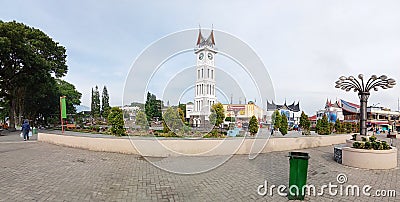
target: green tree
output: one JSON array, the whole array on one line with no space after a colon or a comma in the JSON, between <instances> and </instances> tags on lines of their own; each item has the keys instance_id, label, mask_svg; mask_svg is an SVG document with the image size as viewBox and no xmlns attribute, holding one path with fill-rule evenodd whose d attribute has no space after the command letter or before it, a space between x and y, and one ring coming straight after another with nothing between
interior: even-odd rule
<instances>
[{"instance_id":1,"label":"green tree","mask_svg":"<svg viewBox=\"0 0 400 202\"><path fill-rule=\"evenodd\" d=\"M109 104L109 96L108 91L105 85L102 92L101 112L101 116L105 118L107 118L109 113L109 111L111 108Z\"/></svg>"},{"instance_id":2,"label":"green tree","mask_svg":"<svg viewBox=\"0 0 400 202\"><path fill-rule=\"evenodd\" d=\"M280 125L281 123L282 117L279 111L278 110L274 111L274 112L272 116L272 125L273 125L275 130L279 130L280 129Z\"/></svg>"},{"instance_id":3,"label":"green tree","mask_svg":"<svg viewBox=\"0 0 400 202\"><path fill-rule=\"evenodd\" d=\"M24 118L27 118L31 120L37 119L39 123L44 124L48 123L50 117L56 117L56 124L60 119L60 108L59 110L60 105L59 100L61 95L59 87L55 79L53 78L43 77L41 82L36 83L38 84L33 85L29 88L29 92L33 92L25 95L23 100L18 100L20 105L17 109L18 114L24 114Z\"/></svg>"},{"instance_id":4,"label":"green tree","mask_svg":"<svg viewBox=\"0 0 400 202\"><path fill-rule=\"evenodd\" d=\"M81 101L80 101L82 94L76 90L75 86L72 84L60 79L56 79L57 85L60 95L61 96L66 96L66 104L67 114L75 114L76 112L76 105L80 105Z\"/></svg>"},{"instance_id":5,"label":"green tree","mask_svg":"<svg viewBox=\"0 0 400 202\"><path fill-rule=\"evenodd\" d=\"M95 118L95 119L100 117L100 95L98 90L98 86L96 84L94 91L92 87L91 105L91 113L93 118Z\"/></svg>"},{"instance_id":6,"label":"green tree","mask_svg":"<svg viewBox=\"0 0 400 202\"><path fill-rule=\"evenodd\" d=\"M160 119L162 119L163 118L161 108L162 110L163 104L161 100L157 100L155 95L148 92L147 95L147 97L145 105L145 113L149 122L154 118L157 117Z\"/></svg>"},{"instance_id":7,"label":"green tree","mask_svg":"<svg viewBox=\"0 0 400 202\"><path fill-rule=\"evenodd\" d=\"M163 121L164 131L168 132L170 130L174 132L175 133L179 131L183 130L184 122L183 124L182 118L178 111L178 109L174 109L173 107L168 107L166 111L164 112L163 117Z\"/></svg>"},{"instance_id":8,"label":"green tree","mask_svg":"<svg viewBox=\"0 0 400 202\"><path fill-rule=\"evenodd\" d=\"M321 119L317 121L318 131L316 128L316 132L321 135L327 135L331 134L331 126L326 115L324 114L324 115Z\"/></svg>"},{"instance_id":9,"label":"green tree","mask_svg":"<svg viewBox=\"0 0 400 202\"><path fill-rule=\"evenodd\" d=\"M288 132L288 123L287 118L285 114L284 113L281 117L280 130L280 131L282 135L286 135Z\"/></svg>"},{"instance_id":10,"label":"green tree","mask_svg":"<svg viewBox=\"0 0 400 202\"><path fill-rule=\"evenodd\" d=\"M141 128L142 129L147 130L149 126L145 113L143 111L139 110L136 114L136 122L135 120L136 125L140 126Z\"/></svg>"},{"instance_id":11,"label":"green tree","mask_svg":"<svg viewBox=\"0 0 400 202\"><path fill-rule=\"evenodd\" d=\"M305 111L302 111L300 119L300 127L304 130L309 131L311 123L310 122L309 117L303 112Z\"/></svg>"},{"instance_id":12,"label":"green tree","mask_svg":"<svg viewBox=\"0 0 400 202\"><path fill-rule=\"evenodd\" d=\"M343 129L341 128L343 128L341 123L339 119L336 119L334 127L337 134L338 133L342 133L343 131Z\"/></svg>"},{"instance_id":13,"label":"green tree","mask_svg":"<svg viewBox=\"0 0 400 202\"><path fill-rule=\"evenodd\" d=\"M53 74L57 79L63 76L67 73L66 56L66 49L60 45L47 35L38 29L33 28L18 22L6 22L0 21L0 97L7 101L9 113L10 128L15 128L15 117L21 117L26 114L24 109L34 108L35 103L29 103L24 98L32 95L31 88L33 84L43 87L48 86L48 82L54 82ZM43 94L48 94L53 93L54 88L46 90L46 88L40 89ZM41 112L37 111L32 116L39 117Z\"/></svg>"},{"instance_id":14,"label":"green tree","mask_svg":"<svg viewBox=\"0 0 400 202\"><path fill-rule=\"evenodd\" d=\"M185 121L185 115L184 111L180 108L177 108L177 109L179 116L184 124Z\"/></svg>"},{"instance_id":15,"label":"green tree","mask_svg":"<svg viewBox=\"0 0 400 202\"><path fill-rule=\"evenodd\" d=\"M179 103L178 106L179 110L180 108L183 113L183 117L186 117L186 104L183 104Z\"/></svg>"},{"instance_id":16,"label":"green tree","mask_svg":"<svg viewBox=\"0 0 400 202\"><path fill-rule=\"evenodd\" d=\"M319 134L319 132L321 129L321 119L318 119L316 123L315 130L315 132Z\"/></svg>"},{"instance_id":17,"label":"green tree","mask_svg":"<svg viewBox=\"0 0 400 202\"><path fill-rule=\"evenodd\" d=\"M115 107L111 108L108 118L108 121L111 126L110 130L111 134L117 136L121 136L126 135L124 127L123 112L120 108L116 107Z\"/></svg>"},{"instance_id":18,"label":"green tree","mask_svg":"<svg viewBox=\"0 0 400 202\"><path fill-rule=\"evenodd\" d=\"M258 131L259 127L257 118L253 115L250 120L249 123L249 132L252 134L250 135L255 135Z\"/></svg>"},{"instance_id":19,"label":"green tree","mask_svg":"<svg viewBox=\"0 0 400 202\"><path fill-rule=\"evenodd\" d=\"M211 113L209 117L210 122L214 124L214 126L219 127L223 122L225 118L225 114L223 106L221 103L216 103L211 106Z\"/></svg>"},{"instance_id":20,"label":"green tree","mask_svg":"<svg viewBox=\"0 0 400 202\"><path fill-rule=\"evenodd\" d=\"M347 133L351 133L352 131L352 124L348 122L345 122L344 126L346 134Z\"/></svg>"}]
</instances>

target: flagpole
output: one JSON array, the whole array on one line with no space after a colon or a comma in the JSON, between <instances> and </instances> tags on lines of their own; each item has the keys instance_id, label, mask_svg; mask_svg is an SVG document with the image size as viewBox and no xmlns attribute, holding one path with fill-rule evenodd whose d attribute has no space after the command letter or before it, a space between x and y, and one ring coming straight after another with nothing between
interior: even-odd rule
<instances>
[{"instance_id":1,"label":"flagpole","mask_svg":"<svg viewBox=\"0 0 400 202\"><path fill-rule=\"evenodd\" d=\"M62 134L64 134L63 117L62 119L62 100L63 96L61 96L60 99L60 114L61 124L62 130Z\"/></svg>"}]
</instances>

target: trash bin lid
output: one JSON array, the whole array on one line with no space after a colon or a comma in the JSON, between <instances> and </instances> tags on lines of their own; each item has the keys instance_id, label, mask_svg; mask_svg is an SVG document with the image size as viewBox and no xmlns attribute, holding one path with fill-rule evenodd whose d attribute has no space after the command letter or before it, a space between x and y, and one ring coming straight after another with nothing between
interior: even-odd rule
<instances>
[{"instance_id":1,"label":"trash bin lid","mask_svg":"<svg viewBox=\"0 0 400 202\"><path fill-rule=\"evenodd\" d=\"M308 153L304 152L289 152L289 153L288 157L295 158L309 159L310 157Z\"/></svg>"}]
</instances>

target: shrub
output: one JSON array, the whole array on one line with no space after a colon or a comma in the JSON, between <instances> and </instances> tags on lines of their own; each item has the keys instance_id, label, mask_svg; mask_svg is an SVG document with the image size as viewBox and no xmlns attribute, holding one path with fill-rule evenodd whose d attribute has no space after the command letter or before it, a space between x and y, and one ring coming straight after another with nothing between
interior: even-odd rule
<instances>
[{"instance_id":1,"label":"shrub","mask_svg":"<svg viewBox=\"0 0 400 202\"><path fill-rule=\"evenodd\" d=\"M379 142L373 141L375 142L371 142L371 148L375 150L379 150L379 149L381 145L382 144L378 141Z\"/></svg>"},{"instance_id":2,"label":"shrub","mask_svg":"<svg viewBox=\"0 0 400 202\"><path fill-rule=\"evenodd\" d=\"M311 135L311 132L308 130L304 130L306 131L302 131L302 135Z\"/></svg>"},{"instance_id":3,"label":"shrub","mask_svg":"<svg viewBox=\"0 0 400 202\"><path fill-rule=\"evenodd\" d=\"M369 139L370 142L375 142L377 138L377 137L373 135L373 137L372 135Z\"/></svg>"},{"instance_id":4,"label":"shrub","mask_svg":"<svg viewBox=\"0 0 400 202\"><path fill-rule=\"evenodd\" d=\"M361 137L362 141L365 142L368 140L364 137Z\"/></svg>"},{"instance_id":5,"label":"shrub","mask_svg":"<svg viewBox=\"0 0 400 202\"><path fill-rule=\"evenodd\" d=\"M371 142L368 141L363 144L365 144L364 148L367 149L371 149L372 147L372 146Z\"/></svg>"},{"instance_id":6,"label":"shrub","mask_svg":"<svg viewBox=\"0 0 400 202\"><path fill-rule=\"evenodd\" d=\"M359 149L360 147L360 142L354 142L353 144L353 148Z\"/></svg>"},{"instance_id":7,"label":"shrub","mask_svg":"<svg viewBox=\"0 0 400 202\"><path fill-rule=\"evenodd\" d=\"M126 135L124 127L123 113L121 109L117 107L112 107L108 116L108 120L111 125L110 131L112 135L120 136L122 135Z\"/></svg>"},{"instance_id":8,"label":"shrub","mask_svg":"<svg viewBox=\"0 0 400 202\"><path fill-rule=\"evenodd\" d=\"M391 149L391 148L387 142L386 141L382 141L382 148L383 150L387 150Z\"/></svg>"},{"instance_id":9,"label":"shrub","mask_svg":"<svg viewBox=\"0 0 400 202\"><path fill-rule=\"evenodd\" d=\"M357 135L358 134L353 134L352 137L353 138L350 140L354 140L355 142Z\"/></svg>"},{"instance_id":10,"label":"shrub","mask_svg":"<svg viewBox=\"0 0 400 202\"><path fill-rule=\"evenodd\" d=\"M353 144L353 148L360 149L365 149L382 150L387 150L391 149L390 145L385 141L375 141L373 142L367 141L365 142L354 142Z\"/></svg>"}]
</instances>

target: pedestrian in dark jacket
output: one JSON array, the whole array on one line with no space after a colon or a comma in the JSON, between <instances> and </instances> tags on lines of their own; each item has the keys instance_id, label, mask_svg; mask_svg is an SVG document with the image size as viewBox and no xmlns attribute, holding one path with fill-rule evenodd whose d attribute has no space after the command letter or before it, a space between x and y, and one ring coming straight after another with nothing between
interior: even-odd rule
<instances>
[{"instance_id":1,"label":"pedestrian in dark jacket","mask_svg":"<svg viewBox=\"0 0 400 202\"><path fill-rule=\"evenodd\" d=\"M23 133L24 141L29 140L29 135L30 127L29 122L28 120L24 120L24 122L21 129L22 133Z\"/></svg>"}]
</instances>

